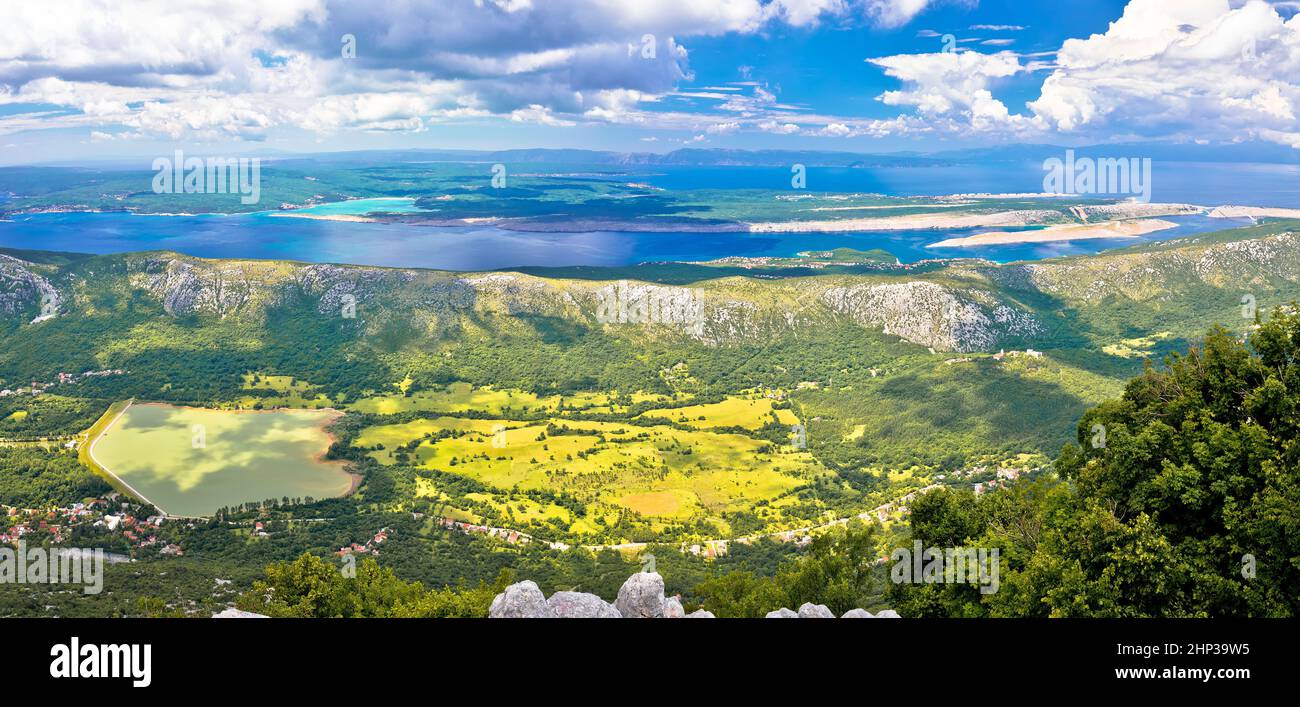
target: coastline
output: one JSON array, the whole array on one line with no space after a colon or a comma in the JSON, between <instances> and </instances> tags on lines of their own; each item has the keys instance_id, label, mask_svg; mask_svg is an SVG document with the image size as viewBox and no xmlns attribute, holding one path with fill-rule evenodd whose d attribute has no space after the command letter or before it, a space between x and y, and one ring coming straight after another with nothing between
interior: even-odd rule
<instances>
[{"instance_id":1,"label":"coastline","mask_svg":"<svg viewBox=\"0 0 1300 707\"><path fill-rule=\"evenodd\" d=\"M924 246L928 248L949 248L1032 243L1040 243L1096 239L1136 238L1151 233L1176 227L1175 223L1156 219L1110 221L1091 224L1060 224L1034 230L1011 232L1003 231L987 232L966 237L946 239Z\"/></svg>"},{"instance_id":2,"label":"coastline","mask_svg":"<svg viewBox=\"0 0 1300 707\"><path fill-rule=\"evenodd\" d=\"M1265 207L1223 205L1210 210L1206 215L1210 218L1300 218L1300 209Z\"/></svg>"},{"instance_id":3,"label":"coastline","mask_svg":"<svg viewBox=\"0 0 1300 707\"><path fill-rule=\"evenodd\" d=\"M1130 201L1076 205L1067 213L1055 208L1009 208L995 210L980 202L991 199L1041 199L1046 202L1070 196L1051 194L956 194L924 197L936 203L920 203L852 206L817 206L800 211L824 213L863 211L880 213L900 209L917 209L923 213L801 220L758 221L691 219L652 217L634 219L564 218L543 221L530 217L446 217L431 211L385 211L377 209L369 214L311 213L309 208L352 201L404 201L405 197L362 197L297 209L219 214L204 214L124 212L139 216L235 216L259 213L274 218L294 218L345 223L370 223L415 226L469 228L487 226L506 231L544 233L622 232L631 233L838 233L866 231L926 230L1070 225L1072 217L1087 223L1090 218L1117 220L1205 213L1209 208L1185 203L1149 203ZM1278 216L1300 218L1300 209L1220 206L1209 213L1214 217ZM100 210L54 208L27 213L111 213Z\"/></svg>"},{"instance_id":4,"label":"coastline","mask_svg":"<svg viewBox=\"0 0 1300 707\"><path fill-rule=\"evenodd\" d=\"M281 212L272 212L267 215L273 218L296 218L316 220L348 222L369 223L377 222L378 219L362 216L347 214L322 214L296 213L290 210Z\"/></svg>"}]
</instances>

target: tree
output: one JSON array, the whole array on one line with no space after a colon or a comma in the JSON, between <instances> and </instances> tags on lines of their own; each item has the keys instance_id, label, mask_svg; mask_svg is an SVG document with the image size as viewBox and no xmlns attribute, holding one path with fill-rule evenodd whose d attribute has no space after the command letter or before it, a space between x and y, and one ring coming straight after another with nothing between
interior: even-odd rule
<instances>
[{"instance_id":1,"label":"tree","mask_svg":"<svg viewBox=\"0 0 1300 707\"><path fill-rule=\"evenodd\" d=\"M236 602L239 608L276 617L309 618L457 618L486 617L493 598L512 581L513 573L504 570L492 585L482 583L467 589L446 588L426 591L421 583L405 581L395 576L391 569L382 567L372 558L365 558L356 566L355 576L348 576L337 566L315 555L305 553L292 562L272 564L266 568L266 580L258 582Z\"/></svg>"},{"instance_id":2,"label":"tree","mask_svg":"<svg viewBox=\"0 0 1300 707\"><path fill-rule=\"evenodd\" d=\"M974 544L1002 549L1002 591L983 596L968 586L896 585L889 595L907 615L1082 616L1294 616L1300 606L1300 417L1300 315L1280 308L1243 343L1222 327L1211 330L1201 344L1130 381L1119 400L1108 401L1084 413L1077 427L1078 444L1066 445L1055 463L1057 481L1026 484L972 498L949 492L935 492L919 498L913 506L912 535L929 543Z\"/></svg>"},{"instance_id":3,"label":"tree","mask_svg":"<svg viewBox=\"0 0 1300 707\"><path fill-rule=\"evenodd\" d=\"M816 537L809 546L807 553L781 565L774 577L758 577L748 572L737 571L700 583L693 592L702 599L702 606L722 618L755 618L782 607L796 608L805 603L824 604L838 615L854 608L863 608L876 604L882 591L883 571L876 566L876 559L881 555L880 538L876 526L855 523L848 527L833 529Z\"/></svg>"}]
</instances>

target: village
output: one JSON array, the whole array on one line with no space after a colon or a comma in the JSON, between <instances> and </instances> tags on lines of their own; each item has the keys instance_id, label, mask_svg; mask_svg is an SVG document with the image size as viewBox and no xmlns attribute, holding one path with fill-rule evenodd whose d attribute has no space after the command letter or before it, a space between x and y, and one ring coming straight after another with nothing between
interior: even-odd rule
<instances>
[{"instance_id":1,"label":"village","mask_svg":"<svg viewBox=\"0 0 1300 707\"><path fill-rule=\"evenodd\" d=\"M392 529L388 527L384 527L377 531L373 537L368 540L363 544L354 542L337 550L334 555L341 557L352 555L364 555L380 556L380 546L387 540ZM261 523L256 523L259 533L261 529Z\"/></svg>"},{"instance_id":2,"label":"village","mask_svg":"<svg viewBox=\"0 0 1300 707\"><path fill-rule=\"evenodd\" d=\"M93 378L127 375L127 371L120 369L106 369L95 371L88 371L78 374L72 374L64 372L58 373L55 381L44 383L33 380L29 386L23 387L0 389L0 398L26 394L34 396L60 385L67 385Z\"/></svg>"},{"instance_id":3,"label":"village","mask_svg":"<svg viewBox=\"0 0 1300 707\"><path fill-rule=\"evenodd\" d=\"M114 492L103 498L89 499L69 506L44 509L22 508L0 504L4 519L4 529L0 533L0 544L16 544L21 538L28 541L48 539L51 544L59 545L71 540L78 529L94 529L122 540L132 556L118 555L119 561L129 560L139 551L150 550L164 556L181 556L184 552L179 545L160 539L156 531L169 519L161 515L150 515L143 518L137 517L143 507L123 500Z\"/></svg>"}]
</instances>

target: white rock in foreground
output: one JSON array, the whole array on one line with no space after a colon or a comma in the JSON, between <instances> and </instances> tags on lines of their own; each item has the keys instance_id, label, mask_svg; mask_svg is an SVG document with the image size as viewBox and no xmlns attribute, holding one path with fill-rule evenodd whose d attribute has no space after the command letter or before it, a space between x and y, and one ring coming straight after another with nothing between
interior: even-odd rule
<instances>
[{"instance_id":1,"label":"white rock in foreground","mask_svg":"<svg viewBox=\"0 0 1300 707\"><path fill-rule=\"evenodd\" d=\"M765 618L799 618L799 614L787 608L784 607L778 610L767 613Z\"/></svg>"},{"instance_id":2,"label":"white rock in foreground","mask_svg":"<svg viewBox=\"0 0 1300 707\"><path fill-rule=\"evenodd\" d=\"M564 591L560 591L552 595L546 602L557 618L622 618L620 613L615 607L594 594Z\"/></svg>"},{"instance_id":3,"label":"white rock in foreground","mask_svg":"<svg viewBox=\"0 0 1300 707\"><path fill-rule=\"evenodd\" d=\"M523 581L507 587L502 593L497 595L490 606L489 618L556 618L556 614L548 604L545 597L536 583L531 581Z\"/></svg>"},{"instance_id":4,"label":"white rock in foreground","mask_svg":"<svg viewBox=\"0 0 1300 707\"><path fill-rule=\"evenodd\" d=\"M797 612L798 618L827 618L831 619L835 618L834 614L824 605L809 603L802 604Z\"/></svg>"},{"instance_id":5,"label":"white rock in foreground","mask_svg":"<svg viewBox=\"0 0 1300 707\"><path fill-rule=\"evenodd\" d=\"M614 605L624 618L659 618L664 616L664 579L657 573L639 572L631 576L620 589Z\"/></svg>"},{"instance_id":6,"label":"white rock in foreground","mask_svg":"<svg viewBox=\"0 0 1300 707\"><path fill-rule=\"evenodd\" d=\"M244 611L233 608L228 608L213 615L212 618L269 618L268 616L252 612Z\"/></svg>"},{"instance_id":7,"label":"white rock in foreground","mask_svg":"<svg viewBox=\"0 0 1300 707\"><path fill-rule=\"evenodd\" d=\"M875 616L863 609L859 608L855 608L846 612L841 618L848 619L867 619L876 618Z\"/></svg>"},{"instance_id":8,"label":"white rock in foreground","mask_svg":"<svg viewBox=\"0 0 1300 707\"><path fill-rule=\"evenodd\" d=\"M666 618L685 618L685 613L684 608L677 597L672 597L665 600L663 607L662 617Z\"/></svg>"}]
</instances>

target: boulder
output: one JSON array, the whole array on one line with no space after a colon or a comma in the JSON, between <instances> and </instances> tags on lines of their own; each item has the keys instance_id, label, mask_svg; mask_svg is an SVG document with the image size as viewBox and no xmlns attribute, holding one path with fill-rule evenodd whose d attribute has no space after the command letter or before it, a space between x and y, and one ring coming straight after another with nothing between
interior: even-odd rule
<instances>
[{"instance_id":1,"label":"boulder","mask_svg":"<svg viewBox=\"0 0 1300 707\"><path fill-rule=\"evenodd\" d=\"M765 618L799 618L799 614L787 608L784 607L778 610L767 613Z\"/></svg>"},{"instance_id":2,"label":"boulder","mask_svg":"<svg viewBox=\"0 0 1300 707\"><path fill-rule=\"evenodd\" d=\"M797 616L800 618L835 618L834 614L825 605L806 603L798 609Z\"/></svg>"},{"instance_id":3,"label":"boulder","mask_svg":"<svg viewBox=\"0 0 1300 707\"><path fill-rule=\"evenodd\" d=\"M846 612L841 618L850 619L868 619L875 618L872 614L861 608L855 608Z\"/></svg>"},{"instance_id":4,"label":"boulder","mask_svg":"<svg viewBox=\"0 0 1300 707\"><path fill-rule=\"evenodd\" d=\"M711 619L716 618L713 613L703 609L699 609L689 614L687 614L685 618L692 619Z\"/></svg>"},{"instance_id":5,"label":"boulder","mask_svg":"<svg viewBox=\"0 0 1300 707\"><path fill-rule=\"evenodd\" d=\"M639 572L631 576L621 587L614 605L624 618L659 618L664 616L664 581L658 573Z\"/></svg>"},{"instance_id":6,"label":"boulder","mask_svg":"<svg viewBox=\"0 0 1300 707\"><path fill-rule=\"evenodd\" d=\"M489 618L555 618L556 614L548 604L537 584L531 581L523 581L509 586L494 598L489 610Z\"/></svg>"},{"instance_id":7,"label":"boulder","mask_svg":"<svg viewBox=\"0 0 1300 707\"><path fill-rule=\"evenodd\" d=\"M672 597L665 600L663 607L663 618L685 618L685 613L684 608L677 597Z\"/></svg>"},{"instance_id":8,"label":"boulder","mask_svg":"<svg viewBox=\"0 0 1300 707\"><path fill-rule=\"evenodd\" d=\"M879 612L875 615L875 618L892 618L894 619L901 618L899 614L895 611L891 609L887 609Z\"/></svg>"},{"instance_id":9,"label":"boulder","mask_svg":"<svg viewBox=\"0 0 1300 707\"><path fill-rule=\"evenodd\" d=\"M552 595L546 602L557 618L621 618L621 614L615 607L594 594L565 591L561 591Z\"/></svg>"},{"instance_id":10,"label":"boulder","mask_svg":"<svg viewBox=\"0 0 1300 707\"><path fill-rule=\"evenodd\" d=\"M252 612L240 610L232 607L212 615L212 618L269 618L268 616Z\"/></svg>"}]
</instances>

